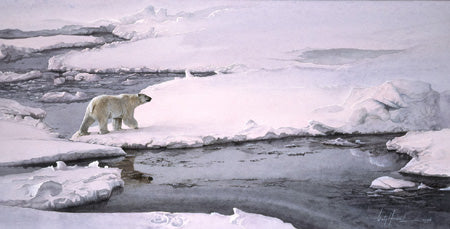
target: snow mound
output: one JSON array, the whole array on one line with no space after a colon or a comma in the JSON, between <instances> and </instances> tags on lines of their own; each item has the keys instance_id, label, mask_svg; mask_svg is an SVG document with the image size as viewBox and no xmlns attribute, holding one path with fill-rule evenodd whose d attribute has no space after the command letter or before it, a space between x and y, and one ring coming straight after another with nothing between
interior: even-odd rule
<instances>
[{"instance_id":1,"label":"snow mound","mask_svg":"<svg viewBox=\"0 0 450 229\"><path fill-rule=\"evenodd\" d=\"M418 81L400 80L392 80L384 83L378 86L367 88L357 88L353 89L342 107L329 111L321 111L317 112L331 116L344 117L345 125L333 128L331 124L317 122L311 127L323 132L358 133L370 133L401 132L411 130L432 130L441 128L441 117L439 99L439 93L433 90L430 84Z\"/></svg>"},{"instance_id":2,"label":"snow mound","mask_svg":"<svg viewBox=\"0 0 450 229\"><path fill-rule=\"evenodd\" d=\"M266 228L293 229L292 224L283 222L279 219L258 214L250 213L234 208L232 215L224 215L216 213L207 214L205 213L181 213L159 212L125 213L68 213L36 210L34 209L4 206L0 206L0 225L6 228L11 228L16 227L19 219L21 228L55 228L55 223L54 219L58 219L58 224L64 225L66 229L85 227L90 228L104 228L107 221L107 227L112 229L133 228L151 228L170 229L174 228L197 229L209 228L220 229L255 229Z\"/></svg>"},{"instance_id":3,"label":"snow mound","mask_svg":"<svg viewBox=\"0 0 450 229\"><path fill-rule=\"evenodd\" d=\"M413 182L397 179L388 176L384 176L376 179L371 183L370 187L376 189L399 189L406 188L415 187L416 184Z\"/></svg>"},{"instance_id":4,"label":"snow mound","mask_svg":"<svg viewBox=\"0 0 450 229\"><path fill-rule=\"evenodd\" d=\"M113 189L117 187L122 187L124 183L121 179L121 170L116 168L101 168L97 166L80 167L76 166L67 166L61 161L57 161L58 166L45 168L29 173L9 175L0 177L0 183L2 187L0 191L0 203L4 205L26 207L41 209L60 209L108 199Z\"/></svg>"},{"instance_id":5,"label":"snow mound","mask_svg":"<svg viewBox=\"0 0 450 229\"><path fill-rule=\"evenodd\" d=\"M73 102L88 100L89 98L86 93L82 92L76 92L75 94L71 94L67 92L47 92L41 97L40 101L44 102L53 103Z\"/></svg>"},{"instance_id":6,"label":"snow mound","mask_svg":"<svg viewBox=\"0 0 450 229\"><path fill-rule=\"evenodd\" d=\"M22 74L17 73L13 72L1 72L0 70L0 83L8 83L20 81L24 81L38 78L42 77L42 73L39 71L32 71Z\"/></svg>"},{"instance_id":7,"label":"snow mound","mask_svg":"<svg viewBox=\"0 0 450 229\"><path fill-rule=\"evenodd\" d=\"M450 177L450 129L444 129L439 131L409 132L404 136L395 138L387 142L387 148L390 150L395 150L401 153L405 153L411 156L413 158L399 171L406 173L416 174L426 176Z\"/></svg>"}]
</instances>

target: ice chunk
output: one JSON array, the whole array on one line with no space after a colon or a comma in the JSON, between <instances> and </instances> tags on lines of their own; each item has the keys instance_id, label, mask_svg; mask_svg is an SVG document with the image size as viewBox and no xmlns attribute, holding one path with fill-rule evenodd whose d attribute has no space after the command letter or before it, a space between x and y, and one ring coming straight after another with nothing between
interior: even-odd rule
<instances>
[{"instance_id":1,"label":"ice chunk","mask_svg":"<svg viewBox=\"0 0 450 229\"><path fill-rule=\"evenodd\" d=\"M62 162L58 162L56 169L50 168L44 168L30 173L26 173L3 176L0 176L0 183L2 187L0 191L0 203L5 205L27 207L42 209L57 209L76 206L109 198L111 192L114 188L123 186L123 181L121 180L120 169L115 168L83 167L74 166L68 167Z\"/></svg>"},{"instance_id":2,"label":"ice chunk","mask_svg":"<svg viewBox=\"0 0 450 229\"><path fill-rule=\"evenodd\" d=\"M0 117L4 118L8 116L13 117L18 117L23 118L28 116L33 118L36 119L42 119L46 116L46 112L43 110L39 108L35 108L26 106L24 106L13 100L8 99L0 98Z\"/></svg>"},{"instance_id":3,"label":"ice chunk","mask_svg":"<svg viewBox=\"0 0 450 229\"><path fill-rule=\"evenodd\" d=\"M63 77L58 77L60 78L55 78L54 81L54 85L58 85L62 84L67 80Z\"/></svg>"},{"instance_id":4,"label":"ice chunk","mask_svg":"<svg viewBox=\"0 0 450 229\"><path fill-rule=\"evenodd\" d=\"M79 81L86 81L90 82L93 81L97 81L101 80L101 77L95 74L85 73L79 73L74 76L74 80Z\"/></svg>"},{"instance_id":5,"label":"ice chunk","mask_svg":"<svg viewBox=\"0 0 450 229\"><path fill-rule=\"evenodd\" d=\"M322 142L323 144L330 145L342 146L351 147L358 147L361 145L357 143L353 143L344 139L338 138L337 139L327 140Z\"/></svg>"},{"instance_id":6,"label":"ice chunk","mask_svg":"<svg viewBox=\"0 0 450 229\"><path fill-rule=\"evenodd\" d=\"M376 179L371 183L370 187L376 189L397 189L414 187L415 185L415 183L413 182L397 179L388 176L384 176Z\"/></svg>"},{"instance_id":7,"label":"ice chunk","mask_svg":"<svg viewBox=\"0 0 450 229\"><path fill-rule=\"evenodd\" d=\"M444 129L439 131L409 132L404 136L395 138L386 143L388 150L395 150L401 153L405 153L411 156L412 158L400 171L402 172L416 174L426 176L431 176L450 177L450 166L449 168L450 160L450 129Z\"/></svg>"},{"instance_id":8,"label":"ice chunk","mask_svg":"<svg viewBox=\"0 0 450 229\"><path fill-rule=\"evenodd\" d=\"M86 93L82 92L76 92L74 95L67 92L47 92L42 96L40 100L44 102L54 103L69 102L74 102L88 100L89 98Z\"/></svg>"},{"instance_id":9,"label":"ice chunk","mask_svg":"<svg viewBox=\"0 0 450 229\"><path fill-rule=\"evenodd\" d=\"M22 74L17 73L13 72L0 72L0 83L7 83L21 81L29 80L38 78L42 77L42 73L39 71L30 71L30 72Z\"/></svg>"}]
</instances>

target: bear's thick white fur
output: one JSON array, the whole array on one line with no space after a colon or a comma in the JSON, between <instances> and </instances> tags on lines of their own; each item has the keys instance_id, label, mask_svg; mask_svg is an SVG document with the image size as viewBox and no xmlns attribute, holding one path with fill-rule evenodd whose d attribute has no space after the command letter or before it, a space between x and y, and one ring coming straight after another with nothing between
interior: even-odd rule
<instances>
[{"instance_id":1,"label":"bear's thick white fur","mask_svg":"<svg viewBox=\"0 0 450 229\"><path fill-rule=\"evenodd\" d=\"M96 97L91 100L86 109L85 115L79 130L73 137L85 135L89 135L88 129L96 120L99 125L101 134L105 134L109 133L107 126L108 121L111 117L113 120L113 126L114 130L120 130L122 125L122 120L128 127L136 129L138 128L138 124L134 116L134 109L138 106L151 101L151 97L144 94L122 94L118 95L101 95Z\"/></svg>"}]
</instances>

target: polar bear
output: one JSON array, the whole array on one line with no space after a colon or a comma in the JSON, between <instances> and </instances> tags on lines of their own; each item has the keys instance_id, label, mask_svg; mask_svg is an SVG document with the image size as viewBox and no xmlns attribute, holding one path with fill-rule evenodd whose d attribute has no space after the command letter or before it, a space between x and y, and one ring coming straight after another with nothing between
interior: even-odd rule
<instances>
[{"instance_id":1,"label":"polar bear","mask_svg":"<svg viewBox=\"0 0 450 229\"><path fill-rule=\"evenodd\" d=\"M79 130L75 133L73 137L85 135L89 135L88 129L96 120L99 124L101 134L105 134L109 133L107 125L109 117L113 119L113 126L114 130L120 130L122 125L122 119L125 125L131 128L138 129L138 124L134 116L134 111L136 107L145 103L150 102L152 98L144 94L121 94L119 95L101 95L96 97L91 100L86 109L85 115Z\"/></svg>"}]
</instances>

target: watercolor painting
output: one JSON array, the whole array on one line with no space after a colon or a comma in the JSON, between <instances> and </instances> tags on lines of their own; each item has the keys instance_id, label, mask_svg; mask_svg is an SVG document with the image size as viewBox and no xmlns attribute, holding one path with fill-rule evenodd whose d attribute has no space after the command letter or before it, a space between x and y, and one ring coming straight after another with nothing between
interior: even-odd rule
<instances>
[{"instance_id":1,"label":"watercolor painting","mask_svg":"<svg viewBox=\"0 0 450 229\"><path fill-rule=\"evenodd\" d=\"M255 228L448 228L450 218L450 1L386 1L202 0L171 1L165 0L2 0L0 11L0 228Z\"/></svg>"}]
</instances>

